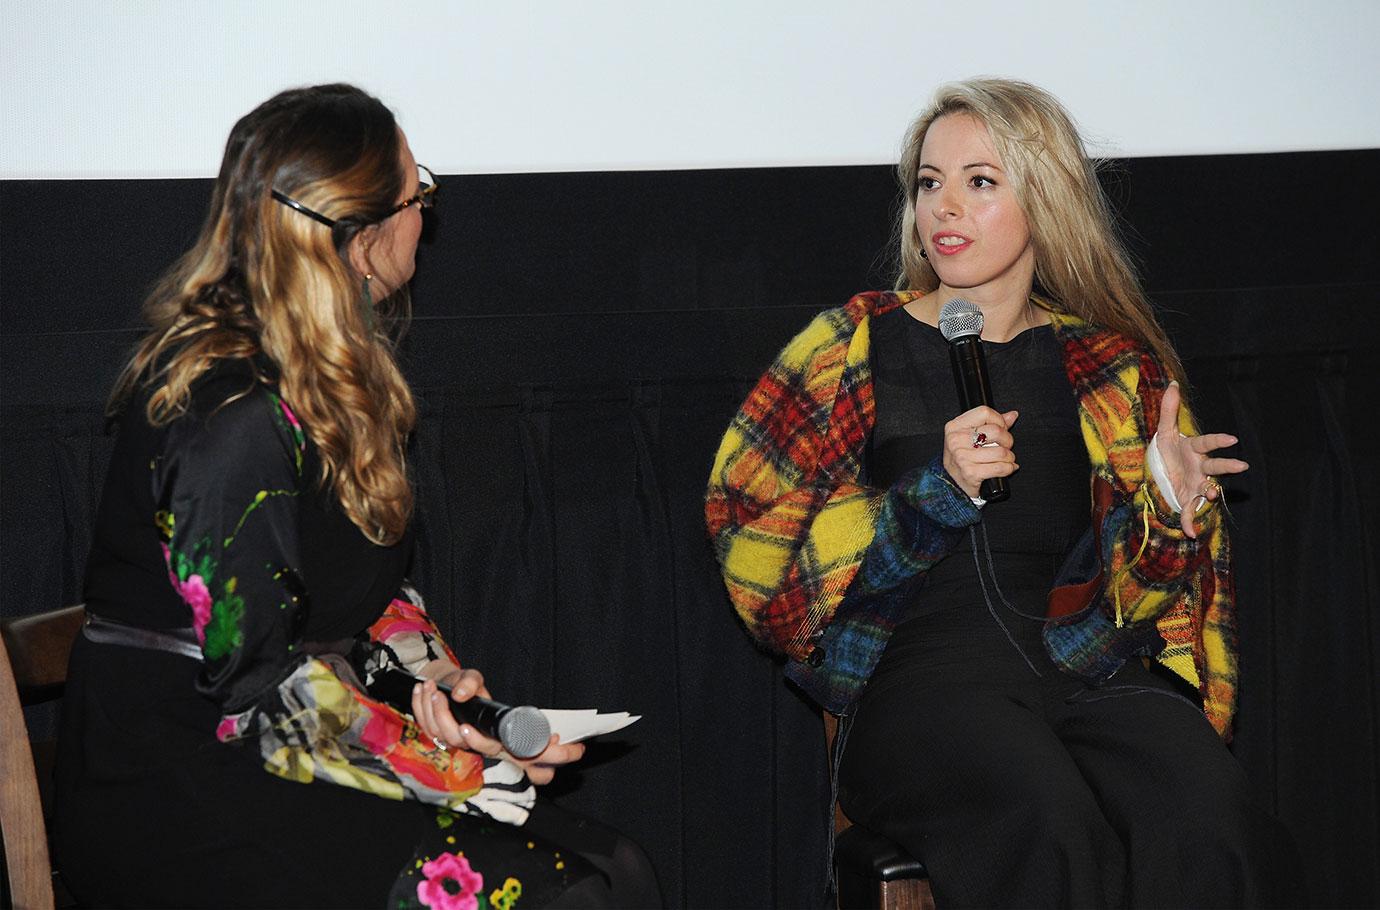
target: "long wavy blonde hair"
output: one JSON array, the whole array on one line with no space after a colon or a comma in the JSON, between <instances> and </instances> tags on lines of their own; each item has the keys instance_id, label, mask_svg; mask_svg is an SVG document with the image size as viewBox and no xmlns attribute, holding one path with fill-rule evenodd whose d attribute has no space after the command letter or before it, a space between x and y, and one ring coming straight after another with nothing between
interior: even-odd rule
<instances>
[{"instance_id":1,"label":"long wavy blonde hair","mask_svg":"<svg viewBox=\"0 0 1380 910\"><path fill-rule=\"evenodd\" d=\"M416 417L414 398L396 363L393 339L406 323L409 306L405 287L375 307L347 255L355 236L388 216L404 186L399 132L393 114L377 99L350 85L324 85L281 92L239 120L231 131L205 223L194 246L167 271L144 304L151 327L122 373L110 400L112 412L125 406L138 391L149 390L146 418L157 427L187 412L194 382L219 360L245 360L260 380L275 381L319 451L323 485L330 488L350 520L378 545L394 544L404 533L414 504L403 451ZM337 222L329 228L271 199L274 189Z\"/></svg>"},{"instance_id":2,"label":"long wavy blonde hair","mask_svg":"<svg viewBox=\"0 0 1380 910\"><path fill-rule=\"evenodd\" d=\"M968 114L985 125L1028 223L1034 249L1036 291L1052 306L1130 338L1149 348L1173 378L1184 379L1180 361L1145 295L1115 225L1113 214L1073 120L1053 95L1033 85L1015 80L980 78L943 86L909 129L897 172L905 202L899 226L901 266L896 287L930 292L939 286L938 276L921 253L921 241L916 231L915 209L922 144L931 125L942 116Z\"/></svg>"}]
</instances>

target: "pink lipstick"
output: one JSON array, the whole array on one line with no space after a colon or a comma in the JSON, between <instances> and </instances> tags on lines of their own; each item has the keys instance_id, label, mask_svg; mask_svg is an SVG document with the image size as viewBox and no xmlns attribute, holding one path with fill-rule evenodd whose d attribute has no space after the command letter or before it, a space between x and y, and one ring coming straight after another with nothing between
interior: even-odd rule
<instances>
[{"instance_id":1,"label":"pink lipstick","mask_svg":"<svg viewBox=\"0 0 1380 910\"><path fill-rule=\"evenodd\" d=\"M941 255L952 256L968 248L973 244L970 239L958 233L945 231L936 233L931 236L931 250Z\"/></svg>"}]
</instances>

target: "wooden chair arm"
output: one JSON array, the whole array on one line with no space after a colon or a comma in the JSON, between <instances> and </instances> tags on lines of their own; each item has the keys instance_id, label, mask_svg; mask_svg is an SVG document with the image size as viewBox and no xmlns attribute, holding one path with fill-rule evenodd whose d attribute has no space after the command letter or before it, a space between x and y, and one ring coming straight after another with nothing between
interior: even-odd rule
<instances>
[{"instance_id":1,"label":"wooden chair arm","mask_svg":"<svg viewBox=\"0 0 1380 910\"><path fill-rule=\"evenodd\" d=\"M68 660L73 643L81 628L85 615L85 605L76 605L36 615L7 620L0 624L0 632L9 655L14 678L22 702L29 703L28 695L63 683L66 678Z\"/></svg>"}]
</instances>

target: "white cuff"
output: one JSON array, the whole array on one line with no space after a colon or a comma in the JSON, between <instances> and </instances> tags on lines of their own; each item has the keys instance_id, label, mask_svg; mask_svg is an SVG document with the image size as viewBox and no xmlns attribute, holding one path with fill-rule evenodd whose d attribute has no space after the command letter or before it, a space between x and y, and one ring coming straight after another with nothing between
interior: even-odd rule
<instances>
[{"instance_id":1,"label":"white cuff","mask_svg":"<svg viewBox=\"0 0 1380 910\"><path fill-rule=\"evenodd\" d=\"M471 814L480 814L507 824L519 826L525 823L536 798L535 789L520 767L506 760L486 759L483 774L484 786L464 804L464 809Z\"/></svg>"},{"instance_id":2,"label":"white cuff","mask_svg":"<svg viewBox=\"0 0 1380 910\"><path fill-rule=\"evenodd\" d=\"M1146 467L1162 496L1173 511L1182 513L1182 506L1178 501L1158 447L1156 434L1151 440L1147 447L1146 458Z\"/></svg>"}]
</instances>

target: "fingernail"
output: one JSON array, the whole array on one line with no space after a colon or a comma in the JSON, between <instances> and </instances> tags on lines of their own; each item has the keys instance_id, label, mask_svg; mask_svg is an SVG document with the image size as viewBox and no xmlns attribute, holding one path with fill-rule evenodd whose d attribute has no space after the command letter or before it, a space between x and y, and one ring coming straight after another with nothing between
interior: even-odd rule
<instances>
[{"instance_id":1,"label":"fingernail","mask_svg":"<svg viewBox=\"0 0 1380 910\"><path fill-rule=\"evenodd\" d=\"M473 732L472 728L468 725L462 725L460 728L460 732L462 736L469 737Z\"/></svg>"},{"instance_id":2,"label":"fingernail","mask_svg":"<svg viewBox=\"0 0 1380 910\"><path fill-rule=\"evenodd\" d=\"M414 696L420 694L422 687L421 683L414 684L413 693Z\"/></svg>"},{"instance_id":3,"label":"fingernail","mask_svg":"<svg viewBox=\"0 0 1380 910\"><path fill-rule=\"evenodd\" d=\"M1176 388L1179 384L1177 380L1171 380L1169 384L1171 386L1175 386Z\"/></svg>"},{"instance_id":4,"label":"fingernail","mask_svg":"<svg viewBox=\"0 0 1380 910\"><path fill-rule=\"evenodd\" d=\"M441 700L441 696L439 692L432 692L431 696L433 703L439 703Z\"/></svg>"}]
</instances>

